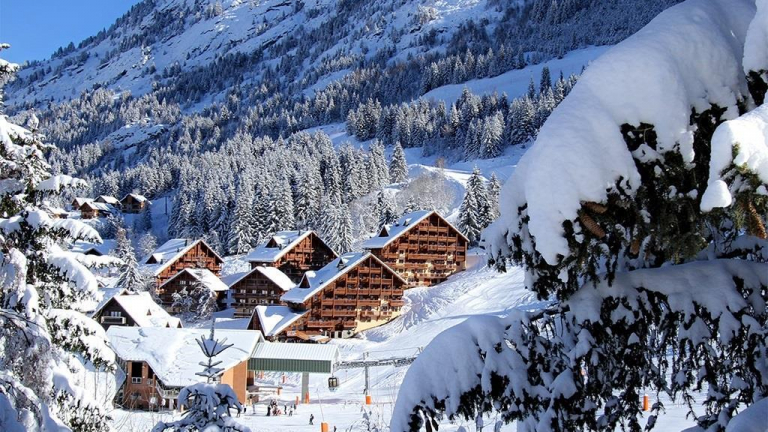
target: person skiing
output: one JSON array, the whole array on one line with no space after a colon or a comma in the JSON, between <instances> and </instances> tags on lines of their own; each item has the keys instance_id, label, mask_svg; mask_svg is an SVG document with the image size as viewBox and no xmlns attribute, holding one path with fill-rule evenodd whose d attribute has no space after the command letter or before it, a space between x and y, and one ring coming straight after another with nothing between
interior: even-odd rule
<instances>
[{"instance_id":1,"label":"person skiing","mask_svg":"<svg viewBox=\"0 0 768 432\"><path fill-rule=\"evenodd\" d=\"M313 425L314 417L313 413L312 415L311 413L309 420L309 424L312 425Z\"/></svg>"}]
</instances>

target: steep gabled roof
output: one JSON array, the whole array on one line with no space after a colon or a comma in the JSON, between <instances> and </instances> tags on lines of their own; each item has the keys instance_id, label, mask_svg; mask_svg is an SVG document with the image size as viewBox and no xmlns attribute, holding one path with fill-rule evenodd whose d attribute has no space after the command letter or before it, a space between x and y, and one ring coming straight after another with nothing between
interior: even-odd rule
<instances>
[{"instance_id":1,"label":"steep gabled roof","mask_svg":"<svg viewBox=\"0 0 768 432\"><path fill-rule=\"evenodd\" d=\"M78 208L87 202L91 202L94 200L91 198L81 197L77 197L73 199L73 201Z\"/></svg>"},{"instance_id":2,"label":"steep gabled roof","mask_svg":"<svg viewBox=\"0 0 768 432\"><path fill-rule=\"evenodd\" d=\"M175 328L180 326L182 321L172 316L160 306L156 304L148 292L128 293L124 292L114 296L110 301L104 303L96 313L102 310L112 301L118 304L135 323L139 327L170 327Z\"/></svg>"},{"instance_id":3,"label":"steep gabled roof","mask_svg":"<svg viewBox=\"0 0 768 432\"><path fill-rule=\"evenodd\" d=\"M324 267L315 272L311 271L305 273L299 285L281 296L281 300L290 303L303 303L318 293L329 284L368 258L372 258L391 273L396 278L404 284L408 283L402 277L390 268L377 257L369 252L365 251L348 253L342 255Z\"/></svg>"},{"instance_id":4,"label":"steep gabled roof","mask_svg":"<svg viewBox=\"0 0 768 432\"><path fill-rule=\"evenodd\" d=\"M114 206L115 205L119 205L120 201L114 197L111 196L101 195L94 200L94 201L106 203Z\"/></svg>"},{"instance_id":5,"label":"steep gabled roof","mask_svg":"<svg viewBox=\"0 0 768 432\"><path fill-rule=\"evenodd\" d=\"M183 274L189 274L196 280L200 282L210 290L214 292L222 292L227 290L228 286L219 278L209 270L205 268L200 268L194 269L188 268L182 270L162 284L160 288L170 283Z\"/></svg>"},{"instance_id":6,"label":"steep gabled roof","mask_svg":"<svg viewBox=\"0 0 768 432\"><path fill-rule=\"evenodd\" d=\"M222 263L223 260L210 246L202 240L192 241L188 239L178 238L169 240L159 247L142 261L143 268L156 276L158 275L166 268L194 247L201 241Z\"/></svg>"},{"instance_id":7,"label":"steep gabled roof","mask_svg":"<svg viewBox=\"0 0 768 432\"><path fill-rule=\"evenodd\" d=\"M70 250L73 252L86 254L89 252L96 252L97 254L102 256L111 254L116 247L116 240L112 239L107 239L99 243L88 242L80 240L76 241L72 246Z\"/></svg>"},{"instance_id":8,"label":"steep gabled roof","mask_svg":"<svg viewBox=\"0 0 768 432\"><path fill-rule=\"evenodd\" d=\"M116 213L117 209L110 204L92 201L88 201L83 203L80 207L80 209L87 206L88 207L100 211L111 213Z\"/></svg>"},{"instance_id":9,"label":"steep gabled roof","mask_svg":"<svg viewBox=\"0 0 768 432\"><path fill-rule=\"evenodd\" d=\"M401 216L395 223L383 226L377 237L371 237L362 244L363 249L378 249L386 247L389 243L396 239L408 231L433 214L437 216L451 228L457 232L461 237L468 241L467 237L451 224L436 212L432 210L420 210Z\"/></svg>"},{"instance_id":10,"label":"steep gabled roof","mask_svg":"<svg viewBox=\"0 0 768 432\"><path fill-rule=\"evenodd\" d=\"M130 194L127 194L120 200L121 202L127 199L129 196L136 200L140 202L149 201L147 198L142 195L133 193L128 193Z\"/></svg>"},{"instance_id":11,"label":"steep gabled roof","mask_svg":"<svg viewBox=\"0 0 768 432\"><path fill-rule=\"evenodd\" d=\"M276 336L297 320L308 313L308 311L296 311L287 306L275 305L260 305L255 308L253 313L258 320L263 333L265 337Z\"/></svg>"},{"instance_id":12,"label":"steep gabled roof","mask_svg":"<svg viewBox=\"0 0 768 432\"><path fill-rule=\"evenodd\" d=\"M230 288L239 282L255 272L258 272L264 276L284 291L287 291L296 286L296 285L287 275L277 268L271 267L258 266L250 271L236 273L225 276L221 278L222 282Z\"/></svg>"},{"instance_id":13,"label":"steep gabled roof","mask_svg":"<svg viewBox=\"0 0 768 432\"><path fill-rule=\"evenodd\" d=\"M281 231L276 233L269 239L263 242L246 255L246 260L250 262L272 263L278 260L285 254L291 250L303 240L314 233L322 242L322 239L312 230L295 230L291 231ZM329 246L328 250L332 250Z\"/></svg>"},{"instance_id":14,"label":"steep gabled roof","mask_svg":"<svg viewBox=\"0 0 768 432\"><path fill-rule=\"evenodd\" d=\"M197 342L201 337L207 338L210 333L210 329L171 328L147 327L149 328L113 326L108 329L107 334L110 344L116 355L124 361L147 362L161 382L168 387L182 387L199 382L204 382L206 378L195 374L201 370L200 362L207 361ZM217 367L227 370L251 358L259 344L263 339L261 332L246 330L222 330L216 329L214 338L233 345L216 356L215 361L221 362Z\"/></svg>"}]
</instances>

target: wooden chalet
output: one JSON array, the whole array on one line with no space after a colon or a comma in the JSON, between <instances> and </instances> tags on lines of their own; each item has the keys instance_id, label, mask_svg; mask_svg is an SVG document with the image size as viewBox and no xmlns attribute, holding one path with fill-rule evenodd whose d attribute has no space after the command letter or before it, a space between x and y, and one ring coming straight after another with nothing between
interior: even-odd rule
<instances>
[{"instance_id":1,"label":"wooden chalet","mask_svg":"<svg viewBox=\"0 0 768 432\"><path fill-rule=\"evenodd\" d=\"M144 196L137 194L131 193L124 196L120 201L123 213L140 213L152 203Z\"/></svg>"},{"instance_id":2,"label":"wooden chalet","mask_svg":"<svg viewBox=\"0 0 768 432\"><path fill-rule=\"evenodd\" d=\"M380 325L399 315L401 307L405 304L402 297L407 282L369 251L344 254L316 272L307 272L297 287L285 293L281 298L292 310L298 312L307 311L300 326L294 326L294 331L300 331L307 335L323 335L331 337L348 337L357 332Z\"/></svg>"},{"instance_id":3,"label":"wooden chalet","mask_svg":"<svg viewBox=\"0 0 768 432\"><path fill-rule=\"evenodd\" d=\"M273 341L326 342L329 338L322 335L310 335L304 332L306 328L307 316L310 311L296 309L283 305L260 305L255 307L247 328L253 330L257 330L261 332L266 340Z\"/></svg>"},{"instance_id":4,"label":"wooden chalet","mask_svg":"<svg viewBox=\"0 0 768 432\"><path fill-rule=\"evenodd\" d=\"M196 284L201 284L212 292L216 293L218 303L222 303L226 298L228 287L216 275L206 268L184 268L166 281L157 288L156 293L160 300L163 307L173 313L180 312L172 307L173 301L173 294L185 290L191 294Z\"/></svg>"},{"instance_id":5,"label":"wooden chalet","mask_svg":"<svg viewBox=\"0 0 768 432\"><path fill-rule=\"evenodd\" d=\"M182 270L189 268L206 268L218 277L224 260L202 240L176 239L170 239L142 261L142 268L156 278L156 286L159 287L169 279Z\"/></svg>"},{"instance_id":6,"label":"wooden chalet","mask_svg":"<svg viewBox=\"0 0 768 432\"><path fill-rule=\"evenodd\" d=\"M313 231L280 231L251 251L245 258L251 263L251 269L261 266L278 268L296 283L300 281L305 272L318 270L336 258L337 254Z\"/></svg>"},{"instance_id":7,"label":"wooden chalet","mask_svg":"<svg viewBox=\"0 0 768 432\"><path fill-rule=\"evenodd\" d=\"M407 281L409 287L434 285L447 279L452 274L466 269L467 250L469 241L459 230L454 227L435 211L417 211L400 217L393 225L385 225L377 236L369 239L363 243L363 248L368 250L393 269Z\"/></svg>"},{"instance_id":8,"label":"wooden chalet","mask_svg":"<svg viewBox=\"0 0 768 432\"><path fill-rule=\"evenodd\" d=\"M75 211L79 211L81 206L85 203L87 202L91 202L94 200L91 198L79 197L75 197L71 203L71 210Z\"/></svg>"},{"instance_id":9,"label":"wooden chalet","mask_svg":"<svg viewBox=\"0 0 768 432\"><path fill-rule=\"evenodd\" d=\"M200 363L207 361L198 344L200 337L207 338L210 333L209 329L161 328L146 328L111 326L107 332L107 337L116 356L118 366L125 372L126 378L116 397L118 403L129 409L174 409L179 392L183 388L194 383L205 382L206 378L196 374L200 371ZM214 338L223 339L234 346L220 353L215 359L220 364L216 365L224 371L219 381L232 387L241 404L248 404L247 391L249 376L255 376L255 371L248 369L249 362L263 338L260 332L244 330L224 330L216 329Z\"/></svg>"},{"instance_id":10,"label":"wooden chalet","mask_svg":"<svg viewBox=\"0 0 768 432\"><path fill-rule=\"evenodd\" d=\"M149 293L145 292L137 293L124 293L114 296L93 314L93 318L98 322L106 329L112 326L162 327L169 327L178 328L182 327L181 321L177 318L171 316L161 307L155 303Z\"/></svg>"},{"instance_id":11,"label":"wooden chalet","mask_svg":"<svg viewBox=\"0 0 768 432\"><path fill-rule=\"evenodd\" d=\"M83 219L90 219L109 216L109 215L117 213L117 209L110 205L93 201L83 203L80 207L81 217Z\"/></svg>"},{"instance_id":12,"label":"wooden chalet","mask_svg":"<svg viewBox=\"0 0 768 432\"><path fill-rule=\"evenodd\" d=\"M256 305L276 305L281 303L280 298L284 293L293 288L296 284L278 268L259 266L249 271L229 275L222 278L223 283L229 287L228 298L234 310L234 318L252 317Z\"/></svg>"}]
</instances>

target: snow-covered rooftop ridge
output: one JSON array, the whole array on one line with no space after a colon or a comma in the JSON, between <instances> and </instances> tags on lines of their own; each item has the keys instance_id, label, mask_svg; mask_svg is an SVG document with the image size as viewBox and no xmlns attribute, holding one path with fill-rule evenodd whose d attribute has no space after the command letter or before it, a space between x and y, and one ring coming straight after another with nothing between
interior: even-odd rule
<instances>
[{"instance_id":1,"label":"snow-covered rooftop ridge","mask_svg":"<svg viewBox=\"0 0 768 432\"><path fill-rule=\"evenodd\" d=\"M108 255L115 249L116 245L116 240L112 239L106 239L100 243L90 242L79 240L74 243L70 249L72 252L81 253L86 253L90 251L95 251L102 255Z\"/></svg>"},{"instance_id":2,"label":"snow-covered rooftop ridge","mask_svg":"<svg viewBox=\"0 0 768 432\"><path fill-rule=\"evenodd\" d=\"M302 303L309 299L319 292L326 286L367 258L372 257L376 259L370 252L352 252L344 254L322 268L314 272L306 272L300 284L287 292L281 298L282 301L293 303ZM309 288L303 288L302 285L309 285Z\"/></svg>"},{"instance_id":3,"label":"snow-covered rooftop ridge","mask_svg":"<svg viewBox=\"0 0 768 432\"><path fill-rule=\"evenodd\" d=\"M768 103L757 108L736 119L725 122L718 127L712 137L710 169L708 185L707 189L702 197L701 207L703 211L709 211L715 208L727 207L731 205L733 197L728 185L722 178L722 174L732 162L736 166L744 168L750 172L756 174L763 184L768 184ZM768 195L766 188L762 186L762 193ZM737 145L738 153L734 156L733 150ZM739 188L742 184L735 184L734 187Z\"/></svg>"},{"instance_id":4,"label":"snow-covered rooftop ridge","mask_svg":"<svg viewBox=\"0 0 768 432\"><path fill-rule=\"evenodd\" d=\"M293 311L289 306L273 305L260 305L255 308L254 314L259 321L263 333L265 337L276 336L286 328L304 315L309 311Z\"/></svg>"},{"instance_id":5,"label":"snow-covered rooftop ridge","mask_svg":"<svg viewBox=\"0 0 768 432\"><path fill-rule=\"evenodd\" d=\"M462 236L464 236L460 231L451 225L448 221L433 210L418 210L400 217L392 224L386 225L380 230L378 236L372 237L363 242L362 247L365 249L376 249L385 247L391 242L405 233L422 221L433 214L437 214L440 218Z\"/></svg>"},{"instance_id":6,"label":"snow-covered rooftop ridge","mask_svg":"<svg viewBox=\"0 0 768 432\"><path fill-rule=\"evenodd\" d=\"M86 206L90 207L97 210L107 212L114 213L118 210L113 206L111 204L93 201L87 201L82 204L81 207Z\"/></svg>"},{"instance_id":7,"label":"snow-covered rooftop ridge","mask_svg":"<svg viewBox=\"0 0 768 432\"><path fill-rule=\"evenodd\" d=\"M179 319L172 316L154 301L149 293L145 292L137 293L124 293L114 296L113 298L135 322L138 327L170 327L174 328L179 327L181 322Z\"/></svg>"},{"instance_id":8,"label":"snow-covered rooftop ridge","mask_svg":"<svg viewBox=\"0 0 768 432\"><path fill-rule=\"evenodd\" d=\"M76 204L78 207L87 202L92 202L93 200L93 198L80 197L75 197L73 200Z\"/></svg>"},{"instance_id":9,"label":"snow-covered rooftop ridge","mask_svg":"<svg viewBox=\"0 0 768 432\"><path fill-rule=\"evenodd\" d=\"M142 195L133 193L128 193L130 194L126 194L120 201L122 201L126 200L129 196L134 198L135 200L140 202L149 201L147 198Z\"/></svg>"},{"instance_id":10,"label":"snow-covered rooftop ridge","mask_svg":"<svg viewBox=\"0 0 768 432\"><path fill-rule=\"evenodd\" d=\"M261 266L257 266L256 268L248 271L230 274L222 277L221 279L224 284L231 288L234 285L253 273L258 272L263 275L284 291L287 291L296 286L296 285L287 275L277 268Z\"/></svg>"},{"instance_id":11,"label":"snow-covered rooftop ridge","mask_svg":"<svg viewBox=\"0 0 768 432\"><path fill-rule=\"evenodd\" d=\"M119 200L113 196L101 195L95 199L101 201L99 202L103 202L115 206L113 205L118 205L120 204L120 200Z\"/></svg>"},{"instance_id":12,"label":"snow-covered rooftop ridge","mask_svg":"<svg viewBox=\"0 0 768 432\"><path fill-rule=\"evenodd\" d=\"M188 274L201 283L210 290L216 292L221 292L225 291L229 288L222 280L209 270L206 268L186 268L179 272L171 278L166 281L162 286L170 283L183 274Z\"/></svg>"},{"instance_id":13,"label":"snow-covered rooftop ridge","mask_svg":"<svg viewBox=\"0 0 768 432\"><path fill-rule=\"evenodd\" d=\"M535 143L522 158L512 177L506 182L501 193L502 215L488 230L485 236L491 241L492 250L505 250L507 229L519 226L518 208L527 204L528 228L536 243L536 249L549 264L556 264L561 256L569 256L569 249L562 225L564 221L575 219L582 202L605 202L608 190L620 182L621 187L631 193L639 188L641 180L620 130L622 124L638 125L645 123L654 125L658 144L656 151L647 146L641 147L639 157L654 158L659 152L678 151L686 163L693 160L693 127L689 125L691 109L702 112L714 104L727 109L726 118L735 118L738 113L737 103L748 92L742 66L742 52L746 30L755 12L754 0L691 0L667 9L637 33L611 49L589 66L569 95L554 111L541 130Z\"/></svg>"},{"instance_id":14,"label":"snow-covered rooftop ridge","mask_svg":"<svg viewBox=\"0 0 768 432\"><path fill-rule=\"evenodd\" d=\"M148 364L166 387L183 387L206 379L195 374L203 369L199 363L206 360L196 340L202 336L207 338L210 333L209 329L143 327L131 327L111 326L106 333L116 355L125 361L142 361ZM260 332L245 330L217 330L213 338L221 340L226 338L226 343L234 345L213 358L217 361L221 361L220 368L227 370L251 358L258 344L263 338Z\"/></svg>"},{"instance_id":15,"label":"snow-covered rooftop ridge","mask_svg":"<svg viewBox=\"0 0 768 432\"><path fill-rule=\"evenodd\" d=\"M148 271L155 275L159 274L169 265L174 262L185 253L194 247L197 243L202 242L221 260L221 257L203 241L199 239L194 241L189 239L179 238L175 238L167 241L156 249L142 261L143 267Z\"/></svg>"},{"instance_id":16,"label":"snow-covered rooftop ridge","mask_svg":"<svg viewBox=\"0 0 768 432\"><path fill-rule=\"evenodd\" d=\"M261 359L283 359L304 360L327 361L334 363L339 360L339 350L338 346L329 344L312 344L290 343L266 342L258 345L253 357Z\"/></svg>"},{"instance_id":17,"label":"snow-covered rooftop ridge","mask_svg":"<svg viewBox=\"0 0 768 432\"><path fill-rule=\"evenodd\" d=\"M247 254L246 260L252 262L266 262L271 263L280 259L283 255L289 251L305 238L310 235L313 231L309 230L293 230L291 231L281 231L276 233L267 240L263 242Z\"/></svg>"}]
</instances>

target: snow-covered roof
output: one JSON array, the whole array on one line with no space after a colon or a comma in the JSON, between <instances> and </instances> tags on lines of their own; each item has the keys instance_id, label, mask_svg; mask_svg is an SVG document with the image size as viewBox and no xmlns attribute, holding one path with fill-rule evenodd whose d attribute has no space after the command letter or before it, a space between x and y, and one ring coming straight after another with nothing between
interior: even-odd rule
<instances>
[{"instance_id":1,"label":"snow-covered roof","mask_svg":"<svg viewBox=\"0 0 768 432\"><path fill-rule=\"evenodd\" d=\"M74 243L71 248L71 252L82 253L84 254L92 251L98 252L101 255L109 255L115 249L116 245L116 240L112 239L102 240L102 243L96 243L79 240Z\"/></svg>"},{"instance_id":2,"label":"snow-covered roof","mask_svg":"<svg viewBox=\"0 0 768 432\"><path fill-rule=\"evenodd\" d=\"M205 268L199 268L195 269L187 268L179 272L171 278L166 281L161 287L164 286L174 280L181 275L186 273L190 275L205 286L212 291L217 292L227 291L228 287L224 282L209 270Z\"/></svg>"},{"instance_id":3,"label":"snow-covered roof","mask_svg":"<svg viewBox=\"0 0 768 432\"><path fill-rule=\"evenodd\" d=\"M105 203L97 202L93 201L89 201L82 204L81 207L87 206L91 208L99 211L111 213L115 213L116 209L112 205Z\"/></svg>"},{"instance_id":4,"label":"snow-covered roof","mask_svg":"<svg viewBox=\"0 0 768 432\"><path fill-rule=\"evenodd\" d=\"M305 273L299 285L285 293L281 298L282 301L293 303L303 303L319 292L330 283L334 281L340 276L344 274L366 259L370 257L377 261L382 267L388 268L388 266L382 262L374 255L367 251L346 253L342 255L324 267L316 271L309 271ZM392 271L393 276L405 283L406 283L396 272Z\"/></svg>"},{"instance_id":5,"label":"snow-covered roof","mask_svg":"<svg viewBox=\"0 0 768 432\"><path fill-rule=\"evenodd\" d=\"M167 267L200 242L206 243L202 240L191 241L190 239L178 238L167 241L162 245L156 249L147 257L142 262L144 269L155 275L159 274ZM214 250L208 247L222 262L223 260ZM155 262L148 263L151 260Z\"/></svg>"},{"instance_id":6,"label":"snow-covered roof","mask_svg":"<svg viewBox=\"0 0 768 432\"><path fill-rule=\"evenodd\" d=\"M122 201L126 200L129 196L136 200L140 202L149 201L147 198L142 195L133 193L129 193L124 196L120 201Z\"/></svg>"},{"instance_id":7,"label":"snow-covered roof","mask_svg":"<svg viewBox=\"0 0 768 432\"><path fill-rule=\"evenodd\" d=\"M111 326L106 333L116 355L125 361L139 361L146 362L166 387L183 387L207 379L195 374L203 369L199 363L207 361L196 341L202 337L207 338L210 333L209 329L166 328L156 327L131 327ZM220 340L226 339L225 343L234 345L217 355L213 360L222 362L217 367L227 370L251 358L259 342L263 340L261 332L245 330L217 330L213 338Z\"/></svg>"},{"instance_id":8,"label":"snow-covered roof","mask_svg":"<svg viewBox=\"0 0 768 432\"><path fill-rule=\"evenodd\" d=\"M263 275L284 291L288 291L297 285L287 276L287 275L277 268L271 267L257 266L257 267L249 271L230 274L221 278L222 282L230 288L234 285L253 273L258 272Z\"/></svg>"},{"instance_id":9,"label":"snow-covered roof","mask_svg":"<svg viewBox=\"0 0 768 432\"><path fill-rule=\"evenodd\" d=\"M135 323L139 327L178 327L180 324L180 320L172 316L154 301L149 293L145 292L140 292L136 293L123 293L113 297L114 301L119 304Z\"/></svg>"},{"instance_id":10,"label":"snow-covered roof","mask_svg":"<svg viewBox=\"0 0 768 432\"><path fill-rule=\"evenodd\" d=\"M75 197L73 201L76 205L78 207L87 202L92 202L93 200L92 198L80 197Z\"/></svg>"},{"instance_id":11,"label":"snow-covered roof","mask_svg":"<svg viewBox=\"0 0 768 432\"><path fill-rule=\"evenodd\" d=\"M243 330L247 330L249 326L251 319L252 318L248 317L243 318L214 318L215 328L218 329Z\"/></svg>"},{"instance_id":12,"label":"snow-covered roof","mask_svg":"<svg viewBox=\"0 0 768 432\"><path fill-rule=\"evenodd\" d=\"M273 235L270 239L263 242L247 254L246 260L252 262L266 262L270 263L275 262L313 232L310 230L298 231L295 230L291 231L280 231Z\"/></svg>"},{"instance_id":13,"label":"snow-covered roof","mask_svg":"<svg viewBox=\"0 0 768 432\"><path fill-rule=\"evenodd\" d=\"M120 201L116 198L111 196L101 195L95 199L97 200L95 201L103 202L114 206L115 205L119 205Z\"/></svg>"},{"instance_id":14,"label":"snow-covered roof","mask_svg":"<svg viewBox=\"0 0 768 432\"><path fill-rule=\"evenodd\" d=\"M265 359L281 359L304 360L327 361L333 363L337 362L339 358L339 348L335 345L288 343L266 342L258 345L255 353L252 358Z\"/></svg>"},{"instance_id":15,"label":"snow-covered roof","mask_svg":"<svg viewBox=\"0 0 768 432\"><path fill-rule=\"evenodd\" d=\"M433 210L419 210L402 216L392 224L383 226L378 236L367 239L361 246L365 249L377 249L385 247L391 242L405 233L425 219L433 214L439 215ZM443 218L441 219L463 237L465 237L462 233Z\"/></svg>"},{"instance_id":16,"label":"snow-covered roof","mask_svg":"<svg viewBox=\"0 0 768 432\"><path fill-rule=\"evenodd\" d=\"M260 305L255 308L254 313L259 321L264 336L276 336L301 317L308 313L308 311L293 311L289 306L273 305Z\"/></svg>"},{"instance_id":17,"label":"snow-covered roof","mask_svg":"<svg viewBox=\"0 0 768 432\"><path fill-rule=\"evenodd\" d=\"M121 294L125 292L125 288L115 287L110 287L106 288L100 288L97 292L97 297L101 297L93 308L88 307L86 310L90 311L89 316L93 317L97 313L106 305L106 303L114 297Z\"/></svg>"}]
</instances>

